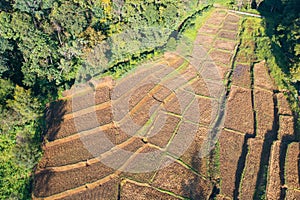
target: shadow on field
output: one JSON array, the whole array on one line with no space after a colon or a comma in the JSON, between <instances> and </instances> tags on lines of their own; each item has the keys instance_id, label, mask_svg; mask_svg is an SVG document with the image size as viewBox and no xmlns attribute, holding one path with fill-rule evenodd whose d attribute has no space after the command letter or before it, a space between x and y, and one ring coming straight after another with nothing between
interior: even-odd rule
<instances>
[{"instance_id":1,"label":"shadow on field","mask_svg":"<svg viewBox=\"0 0 300 200\"><path fill-rule=\"evenodd\" d=\"M188 182L182 182L181 185L184 195L191 199L207 199L206 194L205 187L209 188L209 186L203 185L203 180L200 179L203 179L200 176L194 175L192 180L191 178ZM192 161L191 165L192 168L200 173L201 171L201 164L202 160L199 156L198 152L194 152L194 153L192 157Z\"/></svg>"},{"instance_id":2,"label":"shadow on field","mask_svg":"<svg viewBox=\"0 0 300 200\"><path fill-rule=\"evenodd\" d=\"M50 104L46 109L45 114L46 124L46 128L45 132L43 136L46 140L51 141L55 140L57 134L61 127L61 124L63 120L63 116L65 115L66 111L65 106L66 108L66 101L62 100L58 100L58 101L50 103Z\"/></svg>"},{"instance_id":3,"label":"shadow on field","mask_svg":"<svg viewBox=\"0 0 300 200\"><path fill-rule=\"evenodd\" d=\"M36 174L35 175L34 183L33 184L33 193L35 197L46 197L50 195L48 194L52 192L51 190L53 186L49 185L48 183L51 178L54 174L54 173L49 170L45 170Z\"/></svg>"}]
</instances>

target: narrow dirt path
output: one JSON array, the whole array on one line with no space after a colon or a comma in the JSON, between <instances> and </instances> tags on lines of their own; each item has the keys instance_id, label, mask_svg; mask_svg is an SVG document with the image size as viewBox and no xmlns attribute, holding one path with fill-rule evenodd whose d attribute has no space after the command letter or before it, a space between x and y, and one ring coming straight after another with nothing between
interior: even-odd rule
<instances>
[{"instance_id":1,"label":"narrow dirt path","mask_svg":"<svg viewBox=\"0 0 300 200\"><path fill-rule=\"evenodd\" d=\"M48 125L47 142L44 146L44 155L35 173L33 199L199 199L251 199L266 189L268 199L279 199L276 197L297 197L299 193L299 183L286 174L291 173L298 173L295 155L299 155L299 144L293 141L294 130L292 113L283 94L276 89L266 67L264 62L253 65L249 62L245 62L236 54L239 44L239 27L242 17L221 9L215 9L198 32L193 55L190 60L173 53L167 53L157 61L145 65L118 81L107 78L94 83L95 89L83 90L74 95L72 91L66 92L68 97L50 106L47 113L49 121Z\"/></svg>"}]
</instances>

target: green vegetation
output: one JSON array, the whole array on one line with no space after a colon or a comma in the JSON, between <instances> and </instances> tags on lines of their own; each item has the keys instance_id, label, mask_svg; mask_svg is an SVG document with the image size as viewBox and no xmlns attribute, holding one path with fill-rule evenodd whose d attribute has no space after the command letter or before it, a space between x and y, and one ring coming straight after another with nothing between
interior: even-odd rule
<instances>
[{"instance_id":1,"label":"green vegetation","mask_svg":"<svg viewBox=\"0 0 300 200\"><path fill-rule=\"evenodd\" d=\"M218 181L216 180L219 179L220 175L220 144L218 141L215 145L214 150L213 148L210 155L209 164L209 174L210 178L214 181Z\"/></svg>"}]
</instances>

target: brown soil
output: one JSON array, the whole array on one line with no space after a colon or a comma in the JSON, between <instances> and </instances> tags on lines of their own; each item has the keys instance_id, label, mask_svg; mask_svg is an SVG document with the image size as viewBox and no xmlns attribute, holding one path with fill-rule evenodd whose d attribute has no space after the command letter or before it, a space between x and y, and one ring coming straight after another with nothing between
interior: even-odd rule
<instances>
[{"instance_id":1,"label":"brown soil","mask_svg":"<svg viewBox=\"0 0 300 200\"><path fill-rule=\"evenodd\" d=\"M159 200L159 199L163 200L164 199L171 200L175 200L179 199L166 193L159 192L159 191L155 189L148 186L144 186L140 185L124 180L122 183L120 200L144 200L155 199Z\"/></svg>"},{"instance_id":2,"label":"brown soil","mask_svg":"<svg viewBox=\"0 0 300 200\"><path fill-rule=\"evenodd\" d=\"M258 89L254 89L254 99L255 101L254 106L256 111L257 129L257 137L263 138L271 136L277 134L273 132L274 114L274 110L273 93L268 91Z\"/></svg>"},{"instance_id":3,"label":"brown soil","mask_svg":"<svg viewBox=\"0 0 300 200\"><path fill-rule=\"evenodd\" d=\"M72 97L73 98L65 102L67 103L65 107L66 111L66 114L70 114L69 113L78 111L91 106L97 105L102 103L107 102L110 100L110 88L107 86L103 87L97 88L95 92L93 90L89 90L88 92L81 93L77 95Z\"/></svg>"},{"instance_id":4,"label":"brown soil","mask_svg":"<svg viewBox=\"0 0 300 200\"><path fill-rule=\"evenodd\" d=\"M200 45L202 45L206 47L211 47L213 43L214 39L214 36L210 36L202 34L199 34L197 37L196 41L195 42Z\"/></svg>"},{"instance_id":5,"label":"brown soil","mask_svg":"<svg viewBox=\"0 0 300 200\"><path fill-rule=\"evenodd\" d=\"M212 19L219 17L223 17L223 18L228 14L226 10L216 10L215 12L211 14L210 18L214 18Z\"/></svg>"},{"instance_id":6,"label":"brown soil","mask_svg":"<svg viewBox=\"0 0 300 200\"><path fill-rule=\"evenodd\" d=\"M173 134L175 133L175 130L177 126L180 121L181 120L177 117L169 115L159 115L155 123L160 125L160 121L166 118L165 120L166 120L165 124L161 127L154 126L153 129L151 129L147 136L148 136L148 140L149 142L162 148L165 148Z\"/></svg>"},{"instance_id":7,"label":"brown soil","mask_svg":"<svg viewBox=\"0 0 300 200\"><path fill-rule=\"evenodd\" d=\"M64 120L63 123L59 121L53 122L57 124L50 124L50 128L49 128L47 136L46 136L49 141L54 141L52 140L63 138L74 134L77 133L95 128L112 122L112 116L111 109L110 107L99 110L95 110L97 111L89 113L73 118Z\"/></svg>"},{"instance_id":8,"label":"brown soil","mask_svg":"<svg viewBox=\"0 0 300 200\"><path fill-rule=\"evenodd\" d=\"M64 198L59 199L61 200L74 200L78 199L85 200L112 199L117 199L118 195L118 184L119 180L117 179L112 179L102 184L97 187L91 189L87 188L85 191L77 193L78 194L71 195Z\"/></svg>"},{"instance_id":9,"label":"brown soil","mask_svg":"<svg viewBox=\"0 0 300 200\"><path fill-rule=\"evenodd\" d=\"M180 115L184 112L195 97L195 95L185 90L181 89L175 91L175 93L166 100L163 105L166 111Z\"/></svg>"},{"instance_id":10,"label":"brown soil","mask_svg":"<svg viewBox=\"0 0 300 200\"><path fill-rule=\"evenodd\" d=\"M231 200L232 198L227 197L223 195L218 194L215 199L218 200Z\"/></svg>"},{"instance_id":11,"label":"brown soil","mask_svg":"<svg viewBox=\"0 0 300 200\"><path fill-rule=\"evenodd\" d=\"M179 163L175 162L165 168L159 171L158 172L155 177L152 185L155 187L170 191L176 194L184 197L188 197L194 199L207 199L210 194L211 187L210 183L199 176L193 173L188 169L182 166Z\"/></svg>"},{"instance_id":12,"label":"brown soil","mask_svg":"<svg viewBox=\"0 0 300 200\"><path fill-rule=\"evenodd\" d=\"M280 147L281 143L280 141L276 141L275 143L274 141L271 151L269 167L269 173L268 177L267 192L266 190L267 195L267 199L280 199L281 189L280 170Z\"/></svg>"},{"instance_id":13,"label":"brown soil","mask_svg":"<svg viewBox=\"0 0 300 200\"><path fill-rule=\"evenodd\" d=\"M292 190L288 189L286 193L286 198L284 199L289 200L299 200L300 198L300 190Z\"/></svg>"},{"instance_id":14,"label":"brown soil","mask_svg":"<svg viewBox=\"0 0 300 200\"><path fill-rule=\"evenodd\" d=\"M285 97L283 93L279 93L277 94L278 108L278 113L282 115L292 115L292 111L286 97Z\"/></svg>"},{"instance_id":15,"label":"brown soil","mask_svg":"<svg viewBox=\"0 0 300 200\"><path fill-rule=\"evenodd\" d=\"M217 27L207 26L209 25L205 25L201 27L198 32L201 33L214 35L218 33L219 28Z\"/></svg>"},{"instance_id":16,"label":"brown soil","mask_svg":"<svg viewBox=\"0 0 300 200\"><path fill-rule=\"evenodd\" d=\"M216 17L208 19L205 24L212 26L219 26L223 23L224 17L222 16L216 16Z\"/></svg>"},{"instance_id":17,"label":"brown soil","mask_svg":"<svg viewBox=\"0 0 300 200\"><path fill-rule=\"evenodd\" d=\"M189 147L180 158L183 161L199 173L204 176L208 176L208 172L207 163L208 162L206 157L200 157L201 151L201 150L203 147L205 140L208 136L209 132L208 133L208 128L204 127L199 127L199 129L196 133L194 139L192 143Z\"/></svg>"},{"instance_id":18,"label":"brown soil","mask_svg":"<svg viewBox=\"0 0 300 200\"><path fill-rule=\"evenodd\" d=\"M167 151L171 153L174 156L179 158L190 146L193 142L198 131L200 126L191 122L183 121L178 128L177 132L176 133L172 139L170 144L168 146Z\"/></svg>"},{"instance_id":19,"label":"brown soil","mask_svg":"<svg viewBox=\"0 0 300 200\"><path fill-rule=\"evenodd\" d=\"M285 183L289 189L296 189L300 190L299 169L299 165L298 167L299 161L299 157L300 153L299 148L299 143L295 142L293 143L289 144L286 157L285 168Z\"/></svg>"},{"instance_id":20,"label":"brown soil","mask_svg":"<svg viewBox=\"0 0 300 200\"><path fill-rule=\"evenodd\" d=\"M77 163L78 162L85 161L94 157L86 147L87 145L91 150L91 148L98 149L98 155L107 151L110 145L106 147L99 148L99 146L102 142L101 141L104 136L113 144L111 145L116 145L120 144L124 142L130 138L130 136L126 134L121 130L117 128L113 127L109 129L101 131L100 130L90 135L83 135L77 139L73 140L53 146L47 147L44 149L45 153L42 160L39 164L40 168L60 166Z\"/></svg>"},{"instance_id":21,"label":"brown soil","mask_svg":"<svg viewBox=\"0 0 300 200\"><path fill-rule=\"evenodd\" d=\"M158 87L154 89L156 90L152 92L151 90L150 95L155 99L162 102L170 95L172 94L170 93L174 93L174 92L170 90L170 89L166 87L162 84L163 85L156 86Z\"/></svg>"},{"instance_id":22,"label":"brown soil","mask_svg":"<svg viewBox=\"0 0 300 200\"><path fill-rule=\"evenodd\" d=\"M236 43L235 41L231 41L225 40L217 39L215 42L213 47L219 49L227 50L229 51L233 51L235 49Z\"/></svg>"},{"instance_id":23,"label":"brown soil","mask_svg":"<svg viewBox=\"0 0 300 200\"><path fill-rule=\"evenodd\" d=\"M250 70L250 66L248 65L237 64L237 65L234 69L232 76L232 84L236 86L243 87L249 89L251 88L251 83Z\"/></svg>"},{"instance_id":24,"label":"brown soil","mask_svg":"<svg viewBox=\"0 0 300 200\"><path fill-rule=\"evenodd\" d=\"M220 75L220 78L224 80L228 74L230 70L228 67L220 65L217 65L218 71Z\"/></svg>"},{"instance_id":25,"label":"brown soil","mask_svg":"<svg viewBox=\"0 0 300 200\"><path fill-rule=\"evenodd\" d=\"M274 85L274 82L272 78L270 76L268 72L266 67L265 66L265 61L258 63L254 65L254 86L273 91L274 90L278 88Z\"/></svg>"},{"instance_id":26,"label":"brown soil","mask_svg":"<svg viewBox=\"0 0 300 200\"><path fill-rule=\"evenodd\" d=\"M54 172L47 170L42 171L36 174L35 175L35 180L34 185L38 186L40 187L35 187L34 195L38 197L45 197L59 193L85 184L91 182L98 180L114 172L114 170L110 168L99 162L99 163L84 167L76 168L66 171L58 172Z\"/></svg>"},{"instance_id":27,"label":"brown soil","mask_svg":"<svg viewBox=\"0 0 300 200\"><path fill-rule=\"evenodd\" d=\"M150 90L152 90L155 86L155 84L154 83L150 84L145 84L144 86L141 82L141 87L140 87L136 89L131 93L132 95L130 96L129 103L129 110L130 110L135 106L144 98L146 97Z\"/></svg>"},{"instance_id":28,"label":"brown soil","mask_svg":"<svg viewBox=\"0 0 300 200\"><path fill-rule=\"evenodd\" d=\"M185 120L186 120L197 123L204 124L209 124L215 119L216 115L217 114L212 112L215 111L214 108L217 109L219 105L214 100L207 98L201 97L197 97L193 102L189 108L187 110L185 115ZM195 108L198 108L199 112L195 113L196 112Z\"/></svg>"},{"instance_id":29,"label":"brown soil","mask_svg":"<svg viewBox=\"0 0 300 200\"><path fill-rule=\"evenodd\" d=\"M93 158L93 156L84 146L84 145L80 139L76 139L69 142L64 143L48 148L44 149L45 152L42 159L39 164L39 168L41 168L59 166L76 163L82 161Z\"/></svg>"},{"instance_id":30,"label":"brown soil","mask_svg":"<svg viewBox=\"0 0 300 200\"><path fill-rule=\"evenodd\" d=\"M254 132L253 126L254 122L253 114L253 110L251 102L251 91L247 89L246 89L233 86L232 85L231 90L227 104L226 113L225 127L234 130L236 130L243 133L253 134Z\"/></svg>"},{"instance_id":31,"label":"brown soil","mask_svg":"<svg viewBox=\"0 0 300 200\"><path fill-rule=\"evenodd\" d=\"M115 170L108 167L104 164L102 162L106 163L112 160L110 158L117 158L115 165L121 167L126 161L130 157L119 157L123 154L118 153L121 151L113 151L111 157L104 157L94 163L88 163L84 166L80 166L77 168L72 168L67 170L57 171L52 171L48 169L42 170L35 174L35 184L40 186L35 188L34 195L37 196L44 197L52 195L74 188L78 187L87 183L91 183L103 178L113 173ZM121 148L120 149L131 152L135 152L139 149L144 145L140 138L132 139L132 142ZM51 189L48 188L47 185L51 185Z\"/></svg>"},{"instance_id":32,"label":"brown soil","mask_svg":"<svg viewBox=\"0 0 300 200\"><path fill-rule=\"evenodd\" d=\"M229 65L231 60L232 54L230 53L218 50L212 50L209 54L213 60L213 61L221 63L227 65Z\"/></svg>"},{"instance_id":33,"label":"brown soil","mask_svg":"<svg viewBox=\"0 0 300 200\"><path fill-rule=\"evenodd\" d=\"M226 39L235 40L237 39L237 33L235 32L221 30L218 34L218 37Z\"/></svg>"},{"instance_id":34,"label":"brown soil","mask_svg":"<svg viewBox=\"0 0 300 200\"><path fill-rule=\"evenodd\" d=\"M175 68L173 69L177 69L182 66L185 61L184 58L177 56L173 54L165 54L164 58L170 67Z\"/></svg>"},{"instance_id":35,"label":"brown soil","mask_svg":"<svg viewBox=\"0 0 300 200\"><path fill-rule=\"evenodd\" d=\"M238 31L239 25L238 23L232 23L225 21L222 27L222 30L234 31Z\"/></svg>"},{"instance_id":36,"label":"brown soil","mask_svg":"<svg viewBox=\"0 0 300 200\"><path fill-rule=\"evenodd\" d=\"M227 22L234 23L238 23L240 19L241 18L235 15L230 14L226 16L225 21Z\"/></svg>"},{"instance_id":37,"label":"brown soil","mask_svg":"<svg viewBox=\"0 0 300 200\"><path fill-rule=\"evenodd\" d=\"M146 97L146 98L145 102L140 104L131 111L130 116L131 117L133 122L141 126L145 125L146 123L150 118L152 114L153 108L158 107L158 106L163 103L158 101L152 97Z\"/></svg>"},{"instance_id":38,"label":"brown soil","mask_svg":"<svg viewBox=\"0 0 300 200\"><path fill-rule=\"evenodd\" d=\"M257 139L249 139L248 142L249 147L249 151L247 157L243 177L241 184L240 194L239 199L253 199L255 191L257 179L257 175L259 171L260 166L261 156L263 144L263 140Z\"/></svg>"},{"instance_id":39,"label":"brown soil","mask_svg":"<svg viewBox=\"0 0 300 200\"><path fill-rule=\"evenodd\" d=\"M164 104L164 107L167 112L174 113L180 115L181 115L181 108L180 103L178 99L174 94L173 96L167 99Z\"/></svg>"},{"instance_id":40,"label":"brown soil","mask_svg":"<svg viewBox=\"0 0 300 200\"><path fill-rule=\"evenodd\" d=\"M292 116L279 116L279 125L278 138L281 139L285 138L285 140L290 141L294 139L294 117Z\"/></svg>"},{"instance_id":41,"label":"brown soil","mask_svg":"<svg viewBox=\"0 0 300 200\"><path fill-rule=\"evenodd\" d=\"M244 141L244 135L239 134L232 132L227 131L223 130L221 134L219 139L220 145L220 165L221 187L221 193L231 198L233 198L233 194L235 189L235 177L238 165L239 157L236 155L241 155Z\"/></svg>"},{"instance_id":42,"label":"brown soil","mask_svg":"<svg viewBox=\"0 0 300 200\"><path fill-rule=\"evenodd\" d=\"M128 179L136 181L142 183L150 184L152 180L152 179L156 173L156 171L145 172L141 173L128 172L128 170L126 171L121 173L120 175L121 179ZM141 161L138 160L142 158L139 156L144 156L142 155L143 153L156 152L161 152L157 147L153 147L146 144L147 145L144 145L141 151L139 151L140 154L138 155L134 155L130 163L123 169L130 169L130 171L132 171L137 168L137 169L141 169ZM159 161L155 160L158 161L155 163L159 163ZM156 165L157 168L160 166Z\"/></svg>"},{"instance_id":43,"label":"brown soil","mask_svg":"<svg viewBox=\"0 0 300 200\"><path fill-rule=\"evenodd\" d=\"M210 94L208 88L204 79L200 77L197 78L190 83L190 85L188 85L185 89L194 93L198 95L209 96L210 96Z\"/></svg>"},{"instance_id":44,"label":"brown soil","mask_svg":"<svg viewBox=\"0 0 300 200\"><path fill-rule=\"evenodd\" d=\"M189 65L181 71L180 72L180 78L182 78L187 82L188 82L193 79L197 77L199 72L197 71L196 67L192 66L193 65Z\"/></svg>"}]
</instances>

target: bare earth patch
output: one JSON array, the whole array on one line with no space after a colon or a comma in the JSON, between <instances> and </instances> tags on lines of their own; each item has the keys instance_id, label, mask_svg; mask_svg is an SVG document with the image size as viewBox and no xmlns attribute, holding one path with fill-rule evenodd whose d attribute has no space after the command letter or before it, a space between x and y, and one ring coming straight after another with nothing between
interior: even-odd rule
<instances>
[{"instance_id":1,"label":"bare earth patch","mask_svg":"<svg viewBox=\"0 0 300 200\"><path fill-rule=\"evenodd\" d=\"M278 110L279 114L284 115L291 115L293 114L289 104L286 97L285 97L283 93L278 93L277 96L278 105L279 111Z\"/></svg>"},{"instance_id":2,"label":"bare earth patch","mask_svg":"<svg viewBox=\"0 0 300 200\"><path fill-rule=\"evenodd\" d=\"M219 28L217 27L210 26L206 25L205 25L201 27L198 32L201 33L209 34L214 35L218 33Z\"/></svg>"},{"instance_id":3,"label":"bare earth patch","mask_svg":"<svg viewBox=\"0 0 300 200\"><path fill-rule=\"evenodd\" d=\"M263 61L254 65L254 86L273 91L273 90L277 89L272 78L270 76L265 65L265 62Z\"/></svg>"},{"instance_id":4,"label":"bare earth patch","mask_svg":"<svg viewBox=\"0 0 300 200\"><path fill-rule=\"evenodd\" d=\"M299 143L295 142L290 144L289 144L286 157L285 168L285 183L289 189L300 189L299 170L299 165L298 167L299 161L299 153L300 155L299 147Z\"/></svg>"},{"instance_id":5,"label":"bare earth patch","mask_svg":"<svg viewBox=\"0 0 300 200\"><path fill-rule=\"evenodd\" d=\"M192 81L189 85L185 87L185 89L198 95L209 96L210 96L210 94L208 88L206 84L206 81L201 77L197 77L196 79Z\"/></svg>"},{"instance_id":6,"label":"bare earth patch","mask_svg":"<svg viewBox=\"0 0 300 200\"><path fill-rule=\"evenodd\" d=\"M221 49L225 50L232 51L235 49L236 43L237 42L224 40L218 39L217 39L214 44L214 48Z\"/></svg>"},{"instance_id":7,"label":"bare earth patch","mask_svg":"<svg viewBox=\"0 0 300 200\"><path fill-rule=\"evenodd\" d=\"M207 25L219 26L223 23L224 17L222 16L216 16L216 17L208 19L206 22Z\"/></svg>"},{"instance_id":8,"label":"bare earth patch","mask_svg":"<svg viewBox=\"0 0 300 200\"><path fill-rule=\"evenodd\" d=\"M214 37L214 36L205 35L203 34L199 34L197 37L195 42L200 45L204 45L202 46L210 48L213 44L215 38Z\"/></svg>"},{"instance_id":9,"label":"bare earth patch","mask_svg":"<svg viewBox=\"0 0 300 200\"><path fill-rule=\"evenodd\" d=\"M218 33L218 37L221 38L233 40L236 40L237 38L237 33L235 32L222 30Z\"/></svg>"},{"instance_id":10,"label":"bare earth patch","mask_svg":"<svg viewBox=\"0 0 300 200\"><path fill-rule=\"evenodd\" d=\"M121 199L124 200L140 200L157 199L161 199L176 200L179 199L166 193L159 192L159 191L154 189L150 187L134 184L134 183L124 180L122 183L120 200Z\"/></svg>"},{"instance_id":11,"label":"bare earth patch","mask_svg":"<svg viewBox=\"0 0 300 200\"><path fill-rule=\"evenodd\" d=\"M253 110L251 102L251 91L247 89L232 86L227 105L225 124L225 127L234 130L236 130L243 133L253 134L254 132L253 126L254 122L253 114Z\"/></svg>"},{"instance_id":12,"label":"bare earth patch","mask_svg":"<svg viewBox=\"0 0 300 200\"><path fill-rule=\"evenodd\" d=\"M219 139L220 145L220 165L221 187L221 193L233 199L233 195L235 187L235 177L238 165L239 157L236 155L241 155L244 141L244 135L239 134L232 132L227 131L223 130L221 134Z\"/></svg>"},{"instance_id":13,"label":"bare earth patch","mask_svg":"<svg viewBox=\"0 0 300 200\"><path fill-rule=\"evenodd\" d=\"M238 23L240 19L241 18L237 16L232 14L230 14L226 16L225 21L227 22L234 23Z\"/></svg>"},{"instance_id":14,"label":"bare earth patch","mask_svg":"<svg viewBox=\"0 0 300 200\"><path fill-rule=\"evenodd\" d=\"M244 172L243 177L241 184L239 199L253 199L255 191L257 179L258 179L257 175L259 171L260 166L261 156L263 144L263 140L257 139L249 139L248 142L249 147L249 151L246 160Z\"/></svg>"},{"instance_id":15,"label":"bare earth patch","mask_svg":"<svg viewBox=\"0 0 300 200\"><path fill-rule=\"evenodd\" d=\"M74 188L78 187L87 183L95 181L100 179L114 172L114 170L110 168L100 162L89 166L82 167L73 169L66 171L58 172L54 172L46 170L40 172L35 175L35 185L39 185L41 187L35 187L34 194L36 196L42 197L46 197L52 195ZM47 188L47 185L52 186ZM96 172L98 173L93 173Z\"/></svg>"},{"instance_id":16,"label":"bare earth patch","mask_svg":"<svg viewBox=\"0 0 300 200\"><path fill-rule=\"evenodd\" d=\"M230 53L218 50L212 50L209 54L214 61L217 62L227 65L229 65L231 60L232 54Z\"/></svg>"},{"instance_id":17,"label":"bare earth patch","mask_svg":"<svg viewBox=\"0 0 300 200\"><path fill-rule=\"evenodd\" d=\"M88 187L85 191L80 192L76 194L71 195L64 198L61 198L61 200L71 200L80 199L84 200L108 199L117 199L118 195L118 182L121 180L116 179L112 179L94 188L89 189Z\"/></svg>"},{"instance_id":18,"label":"bare earth patch","mask_svg":"<svg viewBox=\"0 0 300 200\"><path fill-rule=\"evenodd\" d=\"M188 197L194 199L199 199L208 198L210 192L211 186L208 181L206 181L186 168L182 166L176 162L175 162L165 168L158 171L153 181L153 186L166 190L170 191L176 194L184 197Z\"/></svg>"},{"instance_id":19,"label":"bare earth patch","mask_svg":"<svg viewBox=\"0 0 300 200\"><path fill-rule=\"evenodd\" d=\"M250 66L248 65L237 64L237 65L234 69L232 77L232 84L236 86L243 87L249 89L250 89L251 85L250 68Z\"/></svg>"},{"instance_id":20,"label":"bare earth patch","mask_svg":"<svg viewBox=\"0 0 300 200\"><path fill-rule=\"evenodd\" d=\"M288 189L286 193L286 199L291 200L296 200L300 199L300 190L294 190Z\"/></svg>"},{"instance_id":21,"label":"bare earth patch","mask_svg":"<svg viewBox=\"0 0 300 200\"><path fill-rule=\"evenodd\" d=\"M254 90L254 106L256 111L257 129L257 137L263 138L268 137L269 137L276 134L273 130L274 116L274 110L273 93L265 90L255 89Z\"/></svg>"},{"instance_id":22,"label":"bare earth patch","mask_svg":"<svg viewBox=\"0 0 300 200\"><path fill-rule=\"evenodd\" d=\"M174 134L179 122L180 122L180 119L177 117L169 115L165 115L163 116L167 118L165 124L164 123L163 127L155 127L154 125L153 129L151 129L147 136L149 142L162 148L165 148L173 134ZM157 120L162 120L161 114L160 116L158 116Z\"/></svg>"},{"instance_id":23,"label":"bare earth patch","mask_svg":"<svg viewBox=\"0 0 300 200\"><path fill-rule=\"evenodd\" d=\"M238 23L232 23L225 21L222 27L222 30L233 31L238 31L239 25Z\"/></svg>"},{"instance_id":24,"label":"bare earth patch","mask_svg":"<svg viewBox=\"0 0 300 200\"><path fill-rule=\"evenodd\" d=\"M286 139L284 140L291 141L293 138L294 140L294 117L292 116L279 116L279 125L278 138L281 139Z\"/></svg>"},{"instance_id":25,"label":"bare earth patch","mask_svg":"<svg viewBox=\"0 0 300 200\"><path fill-rule=\"evenodd\" d=\"M183 161L195 170L202 175L207 176L208 171L207 164L207 158L202 158L200 157L201 149L205 143L205 138L207 138L209 133L208 130L208 128L204 127L199 127L199 129L195 135L195 137L192 143L189 147L180 158Z\"/></svg>"},{"instance_id":26,"label":"bare earth patch","mask_svg":"<svg viewBox=\"0 0 300 200\"><path fill-rule=\"evenodd\" d=\"M275 143L274 141L271 151L269 167L269 173L268 177L267 192L266 190L267 195L267 199L280 199L281 188L280 173L280 147L281 143L280 141L276 141Z\"/></svg>"}]
</instances>

